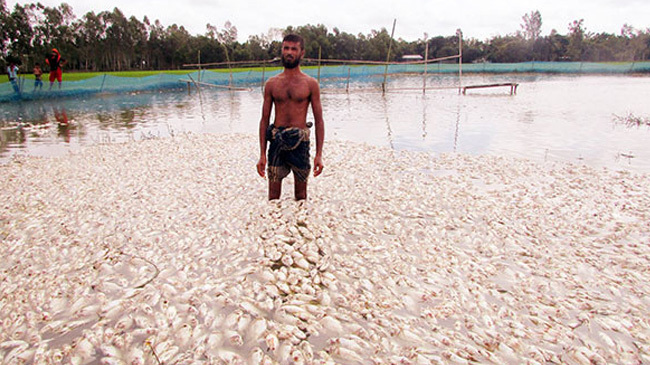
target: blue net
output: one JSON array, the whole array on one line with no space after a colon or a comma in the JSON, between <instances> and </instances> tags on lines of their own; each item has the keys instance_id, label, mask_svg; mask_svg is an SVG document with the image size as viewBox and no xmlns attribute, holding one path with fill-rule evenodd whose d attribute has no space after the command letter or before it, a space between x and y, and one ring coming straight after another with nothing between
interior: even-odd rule
<instances>
[{"instance_id":1,"label":"blue net","mask_svg":"<svg viewBox=\"0 0 650 365\"><path fill-rule=\"evenodd\" d=\"M57 82L49 91L49 82L45 81L42 89L34 89L34 80L21 78L19 82L21 93L16 93L11 83L7 82L0 83L0 102L71 97L87 94L122 93L182 88L196 84L205 84L217 87L253 87L262 85L264 81L282 71L277 67L263 70L257 69L235 72L231 75L227 72L216 72L205 70L189 72L185 75L159 74L141 78L112 76L107 74L79 81L64 81L60 90ZM650 73L650 62L614 63L549 62L528 62L520 63L499 64L495 63L462 64L462 73L555 73L578 74L607 74ZM308 67L303 68L304 72L314 77L318 77L322 80L352 79L356 80L383 75L386 69L385 65L337 65L339 66ZM425 64L393 64L388 66L387 72L391 74L414 73L424 73ZM449 74L458 72L458 63L431 63L426 66L427 74Z\"/></svg>"}]
</instances>

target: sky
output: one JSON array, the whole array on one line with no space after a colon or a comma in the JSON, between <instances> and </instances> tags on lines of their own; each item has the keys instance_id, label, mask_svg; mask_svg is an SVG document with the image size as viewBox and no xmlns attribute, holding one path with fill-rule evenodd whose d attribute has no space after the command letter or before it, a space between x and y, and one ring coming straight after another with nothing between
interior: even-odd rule
<instances>
[{"instance_id":1,"label":"sky","mask_svg":"<svg viewBox=\"0 0 650 365\"><path fill-rule=\"evenodd\" d=\"M569 24L576 20L584 19L583 26L589 32L619 34L623 25L628 24L639 30L650 28L650 0L490 0L318 0L296 1L225 0L65 0L73 9L75 16L80 17L90 11L99 12L119 8L126 17L134 16L140 20L146 15L150 21L160 20L163 26L181 25L193 35L205 34L208 23L221 29L228 20L238 29L238 42L245 42L249 36L267 34L270 29L322 24L331 32L335 27L344 33L369 35L373 30L385 28L390 32L396 18L395 39L414 41L424 38L426 32L429 37L455 35L457 29L461 29L465 38L473 38L484 41L495 36L512 34L521 29L522 17L536 10L540 11L542 18L542 36L548 35L554 28L559 34L567 34ZM5 1L10 11L17 4L34 3L38 1ZM60 5L64 0L39 0L43 4L51 7Z\"/></svg>"}]
</instances>

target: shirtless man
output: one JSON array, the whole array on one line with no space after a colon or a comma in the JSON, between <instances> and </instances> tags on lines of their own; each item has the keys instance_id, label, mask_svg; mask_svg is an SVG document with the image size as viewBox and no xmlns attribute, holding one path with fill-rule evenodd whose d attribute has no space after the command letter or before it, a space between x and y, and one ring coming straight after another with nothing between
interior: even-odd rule
<instances>
[{"instance_id":1,"label":"shirtless man","mask_svg":"<svg viewBox=\"0 0 650 365\"><path fill-rule=\"evenodd\" d=\"M307 182L311 167L309 159L309 127L306 120L310 102L314 118L316 137L316 148L314 160L314 177L319 176L323 169L322 152L324 137L324 126L318 81L300 71L300 62L305 52L303 39L297 35L289 34L282 41L282 60L284 72L269 79L264 87L264 99L259 130L260 158L257 164L257 170L260 176L265 177L265 167L267 167L269 185L268 200L280 199L283 178L293 171L295 181L294 194L296 200L307 199ZM275 106L275 123L269 126L271 110ZM271 143L268 150L268 168L266 151L267 142Z\"/></svg>"}]
</instances>

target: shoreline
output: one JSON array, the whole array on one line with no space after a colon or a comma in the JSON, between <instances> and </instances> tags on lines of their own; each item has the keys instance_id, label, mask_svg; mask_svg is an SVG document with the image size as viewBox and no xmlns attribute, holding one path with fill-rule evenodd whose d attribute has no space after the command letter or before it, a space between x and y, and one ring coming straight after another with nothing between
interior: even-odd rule
<instances>
[{"instance_id":1,"label":"shoreline","mask_svg":"<svg viewBox=\"0 0 650 365\"><path fill-rule=\"evenodd\" d=\"M121 361L141 364L224 361L320 363L441 362L521 363L526 362L650 363L650 227L650 191L648 175L559 163L542 164L513 158L408 152L339 141L326 142L324 174L309 181L308 202L292 201L292 177L285 181L281 201L266 202L266 182L256 175L257 145L254 135L184 134L171 138L92 146L59 158L24 158L0 166L3 177L0 229L3 279L0 283L0 358L3 362L59 360L66 362Z\"/></svg>"}]
</instances>

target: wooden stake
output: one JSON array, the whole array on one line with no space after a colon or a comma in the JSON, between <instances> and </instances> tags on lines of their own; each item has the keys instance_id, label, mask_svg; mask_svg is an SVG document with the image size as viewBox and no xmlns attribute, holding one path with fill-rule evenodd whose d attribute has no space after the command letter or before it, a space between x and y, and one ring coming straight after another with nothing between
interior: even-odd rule
<instances>
[{"instance_id":1,"label":"wooden stake","mask_svg":"<svg viewBox=\"0 0 650 365\"><path fill-rule=\"evenodd\" d=\"M349 93L349 89L350 77L351 69L349 66L348 71L348 75L346 89L346 93Z\"/></svg>"},{"instance_id":2,"label":"wooden stake","mask_svg":"<svg viewBox=\"0 0 650 365\"><path fill-rule=\"evenodd\" d=\"M225 43L222 43L225 52L227 63L229 70L229 86L232 86L233 75L232 74L232 69L230 61L228 49Z\"/></svg>"},{"instance_id":3,"label":"wooden stake","mask_svg":"<svg viewBox=\"0 0 650 365\"><path fill-rule=\"evenodd\" d=\"M428 52L428 41L425 36L425 40L424 40L426 45L425 48L425 56L424 69L423 88L423 94L427 93L426 92L426 88L427 72Z\"/></svg>"},{"instance_id":4,"label":"wooden stake","mask_svg":"<svg viewBox=\"0 0 650 365\"><path fill-rule=\"evenodd\" d=\"M321 46L319 46L318 61L318 82L320 86L320 81L321 63L321 54L322 50Z\"/></svg>"},{"instance_id":5,"label":"wooden stake","mask_svg":"<svg viewBox=\"0 0 650 365\"><path fill-rule=\"evenodd\" d=\"M459 85L458 92L460 96L462 85L462 32L460 28L456 30L458 35L459 41Z\"/></svg>"},{"instance_id":6,"label":"wooden stake","mask_svg":"<svg viewBox=\"0 0 650 365\"><path fill-rule=\"evenodd\" d=\"M384 74L384 79L382 85L382 91L384 94L386 90L386 86L388 67L388 63L390 60L390 54L393 41L394 32L395 30L396 20L395 18L393 24L392 28L391 35L389 43L389 47L388 49L386 62Z\"/></svg>"}]
</instances>

